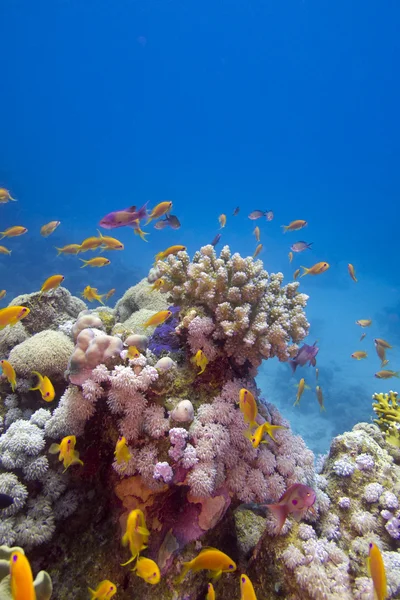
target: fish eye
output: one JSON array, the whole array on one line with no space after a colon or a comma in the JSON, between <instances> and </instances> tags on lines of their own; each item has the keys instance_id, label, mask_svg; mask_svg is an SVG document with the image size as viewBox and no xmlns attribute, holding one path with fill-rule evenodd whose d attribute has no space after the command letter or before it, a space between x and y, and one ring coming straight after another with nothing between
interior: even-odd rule
<instances>
[{"instance_id":1,"label":"fish eye","mask_svg":"<svg viewBox=\"0 0 400 600\"><path fill-rule=\"evenodd\" d=\"M242 577L241 581L242 579L242 583L245 583L246 579L245 581L245 577Z\"/></svg>"},{"instance_id":2,"label":"fish eye","mask_svg":"<svg viewBox=\"0 0 400 600\"><path fill-rule=\"evenodd\" d=\"M233 569L235 567L233 565L229 565L229 569Z\"/></svg>"},{"instance_id":3,"label":"fish eye","mask_svg":"<svg viewBox=\"0 0 400 600\"><path fill-rule=\"evenodd\" d=\"M47 397L51 394L49 392L46 392L45 396Z\"/></svg>"},{"instance_id":4,"label":"fish eye","mask_svg":"<svg viewBox=\"0 0 400 600\"><path fill-rule=\"evenodd\" d=\"M71 442L71 440L67 440L69 441L66 443L70 444Z\"/></svg>"}]
</instances>

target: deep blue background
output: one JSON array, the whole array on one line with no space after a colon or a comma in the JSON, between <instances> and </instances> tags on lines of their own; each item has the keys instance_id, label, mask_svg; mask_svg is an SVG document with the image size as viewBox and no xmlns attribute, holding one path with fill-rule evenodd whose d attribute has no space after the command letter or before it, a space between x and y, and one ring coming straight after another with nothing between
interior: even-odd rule
<instances>
[{"instance_id":1,"label":"deep blue background","mask_svg":"<svg viewBox=\"0 0 400 600\"><path fill-rule=\"evenodd\" d=\"M370 415L370 392L393 387L393 380L382 385L372 377L379 367L372 345L369 365L352 362L348 355L359 347L355 318L373 317L377 334L400 344L399 241L400 84L398 79L400 10L399 2L267 0L160 1L96 0L1 0L0 9L2 51L0 55L1 91L0 184L10 189L19 201L0 206L0 230L19 223L29 228L27 236L7 241L13 256L0 256L0 287L9 291L4 303L18 293L35 291L50 274L63 272L66 286L76 295L89 283L103 292L115 286L120 294L148 270L155 252L173 243L186 243L191 254L218 232L218 215L224 211L229 216L222 240L241 253L253 253L255 244L247 214L255 208L275 210L275 220L261 223L266 268L283 271L290 279L295 267L327 259L332 268L319 278L302 280L302 290L311 295L309 311L313 334L321 342L320 361L324 366L331 413L318 419L332 433ZM53 246L80 241L95 232L98 221L106 212L147 201L152 205L169 198L183 225L179 231L152 231L147 245L126 229L116 235L127 245L123 255L109 254L113 264L103 269L79 270L77 257L56 258ZM273 387L267 364L264 373L270 399L291 407L287 365L278 365ZM315 242L313 251L287 265L288 246L299 239ZM305 232L282 234L280 226L300 217L310 222ZM63 223L53 236L44 240L38 234L41 224L56 218ZM354 263L359 279L358 288L347 276L347 262ZM305 399L299 415L319 409ZM400 369L400 358L395 348L389 367ZM238 218L230 216L236 205L242 207Z\"/></svg>"}]
</instances>

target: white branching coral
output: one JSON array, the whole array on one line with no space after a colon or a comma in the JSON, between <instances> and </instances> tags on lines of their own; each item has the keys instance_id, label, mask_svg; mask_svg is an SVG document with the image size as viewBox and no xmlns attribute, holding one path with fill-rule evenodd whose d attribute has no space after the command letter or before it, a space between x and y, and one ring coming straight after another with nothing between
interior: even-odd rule
<instances>
[{"instance_id":1,"label":"white branching coral","mask_svg":"<svg viewBox=\"0 0 400 600\"><path fill-rule=\"evenodd\" d=\"M207 315L189 327L189 343L193 351L202 346L207 356L207 349L215 354L215 341L225 355L238 365L243 365L247 360L254 366L258 366L262 360L277 356L280 361L286 361L297 352L297 345L307 334L309 326L304 311L308 296L297 292L299 283L295 281L282 287L283 273L269 274L264 270L262 261L249 257L243 258L237 253L232 255L228 246L224 246L218 258L213 247L209 244L196 252L191 263L187 253L182 251L157 264L164 282L163 291L168 292L175 304L184 307L198 308ZM199 346L191 339L191 335L201 341Z\"/></svg>"}]
</instances>

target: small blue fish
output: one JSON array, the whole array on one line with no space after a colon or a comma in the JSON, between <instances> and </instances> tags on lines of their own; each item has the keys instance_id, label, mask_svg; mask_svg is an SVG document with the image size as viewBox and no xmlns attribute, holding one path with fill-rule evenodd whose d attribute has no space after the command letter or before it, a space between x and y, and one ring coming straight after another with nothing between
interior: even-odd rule
<instances>
[{"instance_id":1,"label":"small blue fish","mask_svg":"<svg viewBox=\"0 0 400 600\"><path fill-rule=\"evenodd\" d=\"M212 246L215 247L217 245L221 238L221 234L219 234L221 233L217 234L211 243Z\"/></svg>"}]
</instances>

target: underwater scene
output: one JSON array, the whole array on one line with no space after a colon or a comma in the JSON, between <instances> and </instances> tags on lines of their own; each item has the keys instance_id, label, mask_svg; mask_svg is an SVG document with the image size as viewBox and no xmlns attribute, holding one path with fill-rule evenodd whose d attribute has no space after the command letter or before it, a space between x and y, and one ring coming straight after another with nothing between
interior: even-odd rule
<instances>
[{"instance_id":1,"label":"underwater scene","mask_svg":"<svg viewBox=\"0 0 400 600\"><path fill-rule=\"evenodd\" d=\"M0 195L0 600L400 600L400 280L399 275L400 105L400 6L397 2L300 0L205 0L2 0Z\"/></svg>"}]
</instances>

